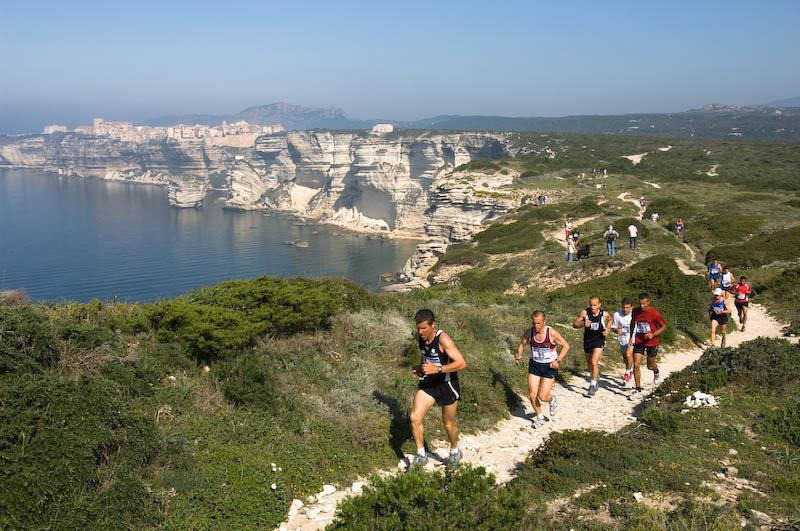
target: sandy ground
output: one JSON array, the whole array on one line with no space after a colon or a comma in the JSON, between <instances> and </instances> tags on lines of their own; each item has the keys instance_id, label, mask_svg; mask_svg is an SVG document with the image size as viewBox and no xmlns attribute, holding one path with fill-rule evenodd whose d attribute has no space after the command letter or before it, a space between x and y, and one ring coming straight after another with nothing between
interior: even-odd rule
<instances>
[{"instance_id":1,"label":"sandy ground","mask_svg":"<svg viewBox=\"0 0 800 531\"><path fill-rule=\"evenodd\" d=\"M632 165L638 165L641 161L644 156L648 155L648 152L645 152L645 153L623 156L620 158L625 158L629 160L634 164Z\"/></svg>"},{"instance_id":2,"label":"sandy ground","mask_svg":"<svg viewBox=\"0 0 800 531\"><path fill-rule=\"evenodd\" d=\"M719 175L717 171L718 165L712 165L709 170L706 174L707 176L711 176L711 177Z\"/></svg>"},{"instance_id":3,"label":"sandy ground","mask_svg":"<svg viewBox=\"0 0 800 531\"><path fill-rule=\"evenodd\" d=\"M552 432L573 429L590 429L613 432L634 421L633 411L638 402L627 399L630 393L620 375L601 372L599 390L593 398L585 397L589 382L584 378L574 378L567 384L558 384L553 388L559 403L558 413L541 428L534 429L531 421L533 412L528 399L521 397L524 407L511 412L511 417L498 423L492 430L461 437L459 445L464 455L463 461L474 466L483 466L502 483L512 479L529 453L541 445ZM278 528L284 530L321 530L332 521L337 504L347 496L358 495L365 484L365 480L359 480L351 486L314 499L312 503L290 511L289 518ZM781 337L781 324L767 314L763 307L751 303L746 332L734 332L728 335L728 346L734 346L757 337ZM699 347L659 356L659 366L662 379L694 362L704 353ZM440 467L449 450L446 441L433 441L433 447L438 449L425 468L433 469ZM642 368L642 382L647 396L654 387L651 371ZM610 340L604 356L617 356L616 340ZM378 472L382 477L403 471L407 462L401 461L396 470ZM681 269L688 274L696 274L683 264ZM579 346L569 356L581 356ZM518 377L524 381L526 374L523 367ZM686 389L687 396L696 390Z\"/></svg>"},{"instance_id":4,"label":"sandy ground","mask_svg":"<svg viewBox=\"0 0 800 531\"><path fill-rule=\"evenodd\" d=\"M672 149L673 146L671 145L666 145L668 146L660 147L657 149L662 152L666 152Z\"/></svg>"},{"instance_id":5,"label":"sandy ground","mask_svg":"<svg viewBox=\"0 0 800 531\"><path fill-rule=\"evenodd\" d=\"M639 210L637 217L637 219L642 220L645 209L642 208L638 199L628 197L630 194L630 192L623 192L618 195L617 198L623 201L627 201L633 203Z\"/></svg>"},{"instance_id":6,"label":"sandy ground","mask_svg":"<svg viewBox=\"0 0 800 531\"><path fill-rule=\"evenodd\" d=\"M567 245L564 226L563 225L556 230L550 233L550 237L556 241L566 249ZM577 228L586 223L597 218L598 214L594 216L586 217L573 220L572 225L573 228Z\"/></svg>"},{"instance_id":7,"label":"sandy ground","mask_svg":"<svg viewBox=\"0 0 800 531\"><path fill-rule=\"evenodd\" d=\"M657 189L661 189L661 185L659 185L659 184L647 181L642 181L646 184L647 184L652 187Z\"/></svg>"}]
</instances>

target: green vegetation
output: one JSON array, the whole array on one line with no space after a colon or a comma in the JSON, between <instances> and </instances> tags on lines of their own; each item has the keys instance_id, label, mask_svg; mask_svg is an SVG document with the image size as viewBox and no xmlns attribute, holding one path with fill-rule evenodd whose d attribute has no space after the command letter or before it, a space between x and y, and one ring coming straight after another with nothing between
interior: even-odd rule
<instances>
[{"instance_id":1,"label":"green vegetation","mask_svg":"<svg viewBox=\"0 0 800 531\"><path fill-rule=\"evenodd\" d=\"M800 257L800 225L787 229L758 235L746 241L732 245L714 247L708 251L706 259L707 263L716 257L724 264L737 268L750 268L765 265L781 260L791 260Z\"/></svg>"},{"instance_id":2,"label":"green vegetation","mask_svg":"<svg viewBox=\"0 0 800 531\"><path fill-rule=\"evenodd\" d=\"M753 510L768 514L773 523L800 521L800 506L797 495L800 476L797 441L800 347L776 340L755 340L735 349L711 349L695 364L668 378L639 414L639 422L612 434L587 431L554 432L543 446L529 456L524 467L513 480L498 489L482 469L463 468L446 476L415 473L377 483L361 497L342 503L335 526L364 529L415 529L423 513L432 516L439 527L489 529L495 526L522 529L739 529L743 520L749 527L762 525ZM702 385L721 399L721 407L680 412L685 396ZM406 520L391 520L394 513L409 516ZM733 502L719 493L735 491ZM644 502L637 502L633 493L642 493ZM708 374L718 375L713 384Z\"/></svg>"}]
</instances>

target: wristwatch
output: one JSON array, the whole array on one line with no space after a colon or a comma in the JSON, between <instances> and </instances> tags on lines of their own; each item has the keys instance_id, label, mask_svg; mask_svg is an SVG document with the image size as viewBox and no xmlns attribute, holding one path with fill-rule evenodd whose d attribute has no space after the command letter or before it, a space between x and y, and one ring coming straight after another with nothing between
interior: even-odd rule
<instances>
[{"instance_id":1,"label":"wristwatch","mask_svg":"<svg viewBox=\"0 0 800 531\"><path fill-rule=\"evenodd\" d=\"M442 372L442 366L438 366L437 369L437 371L440 375Z\"/></svg>"}]
</instances>

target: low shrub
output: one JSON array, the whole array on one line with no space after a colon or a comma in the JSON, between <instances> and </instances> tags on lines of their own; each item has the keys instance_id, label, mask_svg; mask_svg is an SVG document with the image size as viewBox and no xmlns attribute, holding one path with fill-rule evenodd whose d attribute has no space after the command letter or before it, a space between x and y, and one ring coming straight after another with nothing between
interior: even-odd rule
<instances>
[{"instance_id":1,"label":"low shrub","mask_svg":"<svg viewBox=\"0 0 800 531\"><path fill-rule=\"evenodd\" d=\"M510 529L518 527L518 519L524 508L525 500L511 495L506 491L496 491L494 478L486 473L484 469L464 466L452 472L437 472L430 474L417 470L389 479L376 478L360 497L347 499L340 506L331 529L390 529L394 530L431 529Z\"/></svg>"},{"instance_id":2,"label":"low shrub","mask_svg":"<svg viewBox=\"0 0 800 531\"><path fill-rule=\"evenodd\" d=\"M158 500L149 493L142 479L142 470L152 461L158 450L153 418L133 412L119 386L101 377L83 377L76 381L64 381L51 375L25 374L2 382L7 386L0 409L0 519L0 527L23 528L105 529L149 526L157 523Z\"/></svg>"},{"instance_id":3,"label":"low shrub","mask_svg":"<svg viewBox=\"0 0 800 531\"><path fill-rule=\"evenodd\" d=\"M160 341L182 343L197 360L208 361L230 357L245 347L250 346L257 337L267 335L286 335L328 327L332 316L345 308L356 310L372 300L367 292L351 282L332 279L319 280L305 279L287 280L265 277L253 280L226 282L212 287L204 288L175 299L155 303L144 308L144 314L150 327L156 331Z\"/></svg>"},{"instance_id":4,"label":"low shrub","mask_svg":"<svg viewBox=\"0 0 800 531\"><path fill-rule=\"evenodd\" d=\"M241 406L245 405L257 407L268 412L277 408L279 399L279 382L275 375L278 371L278 367L266 356L259 352L247 352L227 362L215 365L215 371L222 382L222 388L226 398L234 404Z\"/></svg>"},{"instance_id":5,"label":"low shrub","mask_svg":"<svg viewBox=\"0 0 800 531\"><path fill-rule=\"evenodd\" d=\"M777 436L786 440L795 446L800 447L800 400L795 399L789 402L779 409L762 415L757 425L759 429L762 433L768 433Z\"/></svg>"},{"instance_id":6,"label":"low shrub","mask_svg":"<svg viewBox=\"0 0 800 531\"><path fill-rule=\"evenodd\" d=\"M787 229L766 233L759 234L746 241L740 243L715 247L708 251L706 255L706 263L710 263L714 258L718 258L722 264L726 264L733 268L750 268L768 264L778 260L791 260L800 257L800 225Z\"/></svg>"},{"instance_id":7,"label":"low shrub","mask_svg":"<svg viewBox=\"0 0 800 531\"><path fill-rule=\"evenodd\" d=\"M724 213L694 219L686 230L687 239L692 240L695 234L706 233L711 241L727 243L732 242L741 242L758 231L765 221L761 216L738 214L734 216Z\"/></svg>"},{"instance_id":8,"label":"low shrub","mask_svg":"<svg viewBox=\"0 0 800 531\"><path fill-rule=\"evenodd\" d=\"M0 374L8 372L35 371L45 367L54 365L58 360L58 353L54 345L54 339L50 325L32 306L0 306Z\"/></svg>"},{"instance_id":9,"label":"low shrub","mask_svg":"<svg viewBox=\"0 0 800 531\"><path fill-rule=\"evenodd\" d=\"M476 234L474 239L479 244L475 247L475 251L491 254L499 254L523 251L539 246L544 240L541 231L541 227L519 220L508 224L496 223L491 225L483 231Z\"/></svg>"}]
</instances>

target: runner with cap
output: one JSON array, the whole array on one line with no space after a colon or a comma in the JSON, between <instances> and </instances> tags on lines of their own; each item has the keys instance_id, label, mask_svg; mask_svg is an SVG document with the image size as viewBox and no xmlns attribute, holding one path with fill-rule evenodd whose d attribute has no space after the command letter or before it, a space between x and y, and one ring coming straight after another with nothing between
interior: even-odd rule
<instances>
[{"instance_id":1,"label":"runner with cap","mask_svg":"<svg viewBox=\"0 0 800 531\"><path fill-rule=\"evenodd\" d=\"M713 289L713 297L708 309L710 322L710 341L711 347L715 346L717 328L719 328L722 336L721 343L721 347L726 347L727 323L728 319L732 312L728 302L724 295L725 292L720 288Z\"/></svg>"}]
</instances>

